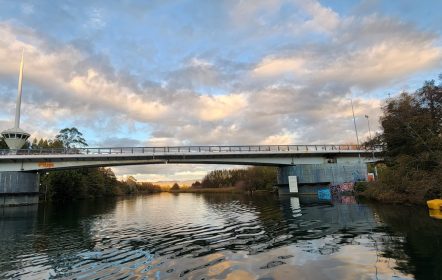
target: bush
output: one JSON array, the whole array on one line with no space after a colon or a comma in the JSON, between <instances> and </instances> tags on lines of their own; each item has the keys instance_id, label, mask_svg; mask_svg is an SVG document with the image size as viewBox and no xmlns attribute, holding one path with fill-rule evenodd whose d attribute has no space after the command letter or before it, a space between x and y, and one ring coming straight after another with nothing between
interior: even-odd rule
<instances>
[{"instance_id":1,"label":"bush","mask_svg":"<svg viewBox=\"0 0 442 280\"><path fill-rule=\"evenodd\" d=\"M356 193L360 193L364 192L367 188L369 183L365 182L359 181L361 182L356 182L354 186L354 190Z\"/></svg>"}]
</instances>

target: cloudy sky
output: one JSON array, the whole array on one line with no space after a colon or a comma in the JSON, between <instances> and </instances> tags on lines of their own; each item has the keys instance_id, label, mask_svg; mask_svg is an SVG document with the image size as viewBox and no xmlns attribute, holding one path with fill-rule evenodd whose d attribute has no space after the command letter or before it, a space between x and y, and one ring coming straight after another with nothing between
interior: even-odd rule
<instances>
[{"instance_id":1,"label":"cloudy sky","mask_svg":"<svg viewBox=\"0 0 442 280\"><path fill-rule=\"evenodd\" d=\"M90 146L160 146L164 145L356 143L349 98L354 98L357 125L362 139L369 137L365 114L370 116L373 130L379 129L378 118L385 98L403 91L413 91L427 79L435 79L442 70L442 2L426 0L379 1L375 0L318 1L314 0L251 0L201 1L178 0L124 1L91 0L85 1L30 1L0 0L0 131L13 126L18 71L21 49L25 49L25 78L23 90L22 119L21 127L36 137L53 138L61 128L74 126L83 132ZM218 166L184 165L115 167L117 175L131 174L142 180L187 179L199 178L208 170Z\"/></svg>"}]
</instances>

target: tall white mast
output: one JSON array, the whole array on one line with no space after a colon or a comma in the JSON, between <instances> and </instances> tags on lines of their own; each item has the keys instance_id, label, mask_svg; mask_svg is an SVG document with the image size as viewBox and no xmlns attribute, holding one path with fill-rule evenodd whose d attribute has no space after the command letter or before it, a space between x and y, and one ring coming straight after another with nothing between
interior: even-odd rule
<instances>
[{"instance_id":1,"label":"tall white mast","mask_svg":"<svg viewBox=\"0 0 442 280\"><path fill-rule=\"evenodd\" d=\"M24 64L24 50L23 48L21 59L20 70L19 74L18 89L16 105L15 119L15 123L14 128L19 128L20 120L20 109L21 105L22 87L23 72Z\"/></svg>"}]
</instances>

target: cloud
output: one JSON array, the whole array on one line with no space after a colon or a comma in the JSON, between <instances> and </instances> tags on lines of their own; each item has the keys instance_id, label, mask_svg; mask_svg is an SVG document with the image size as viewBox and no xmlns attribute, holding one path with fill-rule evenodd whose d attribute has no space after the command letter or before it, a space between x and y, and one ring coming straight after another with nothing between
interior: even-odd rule
<instances>
[{"instance_id":1,"label":"cloud","mask_svg":"<svg viewBox=\"0 0 442 280\"><path fill-rule=\"evenodd\" d=\"M326 33L334 31L340 24L340 19L338 14L330 8L322 6L318 1L310 1L300 0L295 2L309 15L310 19L306 20L303 24L302 29L311 30L318 32L324 32Z\"/></svg>"},{"instance_id":2,"label":"cloud","mask_svg":"<svg viewBox=\"0 0 442 280\"><path fill-rule=\"evenodd\" d=\"M284 74L288 74L292 75L301 74L307 70L306 61L301 57L296 57L288 59L280 58L275 58L267 57L257 65L255 69L253 69L253 74L260 76L276 76Z\"/></svg>"},{"instance_id":3,"label":"cloud","mask_svg":"<svg viewBox=\"0 0 442 280\"><path fill-rule=\"evenodd\" d=\"M240 114L242 109L247 105L247 100L242 95L236 94L230 94L232 95L216 96L202 96L199 98L198 115L199 119L203 121L211 121L222 120L229 117L230 118L234 117Z\"/></svg>"},{"instance_id":4,"label":"cloud","mask_svg":"<svg viewBox=\"0 0 442 280\"><path fill-rule=\"evenodd\" d=\"M90 28L101 29L105 27L106 26L106 22L104 21L103 14L102 10L98 8L91 8L89 12L89 18L86 24L85 23L85 27Z\"/></svg>"},{"instance_id":5,"label":"cloud","mask_svg":"<svg viewBox=\"0 0 442 280\"><path fill-rule=\"evenodd\" d=\"M5 63L0 72L1 76L13 77L17 75L17 65L21 48L25 48L25 89L32 91L25 92L24 103L31 99L37 102L40 111L38 116L45 119L64 117L69 116L87 121L97 110L111 114L120 114L139 121L146 122L158 119L167 112L167 107L159 102L149 98L141 93L135 88L128 87L117 79L110 79L111 74L102 71L104 67L96 67L93 62L89 60L88 55L69 45L52 50L46 46L51 42L41 42L38 35L33 30L26 30L28 35L26 42L18 39L14 34L21 31L7 24L0 24L0 34L3 39L0 43L0 57ZM16 54L18 59L10 59L11 54ZM41 111L45 108L52 108L51 110Z\"/></svg>"},{"instance_id":6,"label":"cloud","mask_svg":"<svg viewBox=\"0 0 442 280\"><path fill-rule=\"evenodd\" d=\"M266 36L273 36L272 33L279 32L288 32L294 35L310 33L316 33L326 35L334 31L339 25L341 20L338 14L330 8L322 5L319 1L313 0L260 0L256 1L234 1L231 8L230 14L233 25L241 30L251 30L250 37L257 36L261 37Z\"/></svg>"},{"instance_id":7,"label":"cloud","mask_svg":"<svg viewBox=\"0 0 442 280\"><path fill-rule=\"evenodd\" d=\"M290 54L273 54L265 57L255 65L254 69L250 72L250 77L272 83L276 79L306 87L324 88L331 87L341 91L346 94L354 87L364 90L371 90L392 84L413 74L442 66L442 49L435 34L423 32L410 25L374 15L370 15L361 19L353 18L344 19L333 35L333 40L317 44L308 50L303 47L292 49Z\"/></svg>"},{"instance_id":8,"label":"cloud","mask_svg":"<svg viewBox=\"0 0 442 280\"><path fill-rule=\"evenodd\" d=\"M183 67L179 69L174 71L169 75L168 80L168 86L172 88L184 88L189 89L207 86L218 86L222 81L221 73L215 68L213 64L197 58L193 58L189 63Z\"/></svg>"}]
</instances>

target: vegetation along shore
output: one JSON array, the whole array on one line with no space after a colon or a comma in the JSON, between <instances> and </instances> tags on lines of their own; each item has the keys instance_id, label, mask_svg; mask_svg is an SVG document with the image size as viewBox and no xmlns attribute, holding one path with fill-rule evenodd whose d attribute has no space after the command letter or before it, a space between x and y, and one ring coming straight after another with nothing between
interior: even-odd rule
<instances>
[{"instance_id":1,"label":"vegetation along shore","mask_svg":"<svg viewBox=\"0 0 442 280\"><path fill-rule=\"evenodd\" d=\"M384 163L377 165L378 180L357 188L358 195L383 202L398 203L424 204L426 200L442 197L442 75L439 75L439 85L433 80L425 82L422 87L413 93L405 92L394 98L388 98L382 109L383 113L380 120L382 132L366 144L381 144L385 146Z\"/></svg>"}]
</instances>

